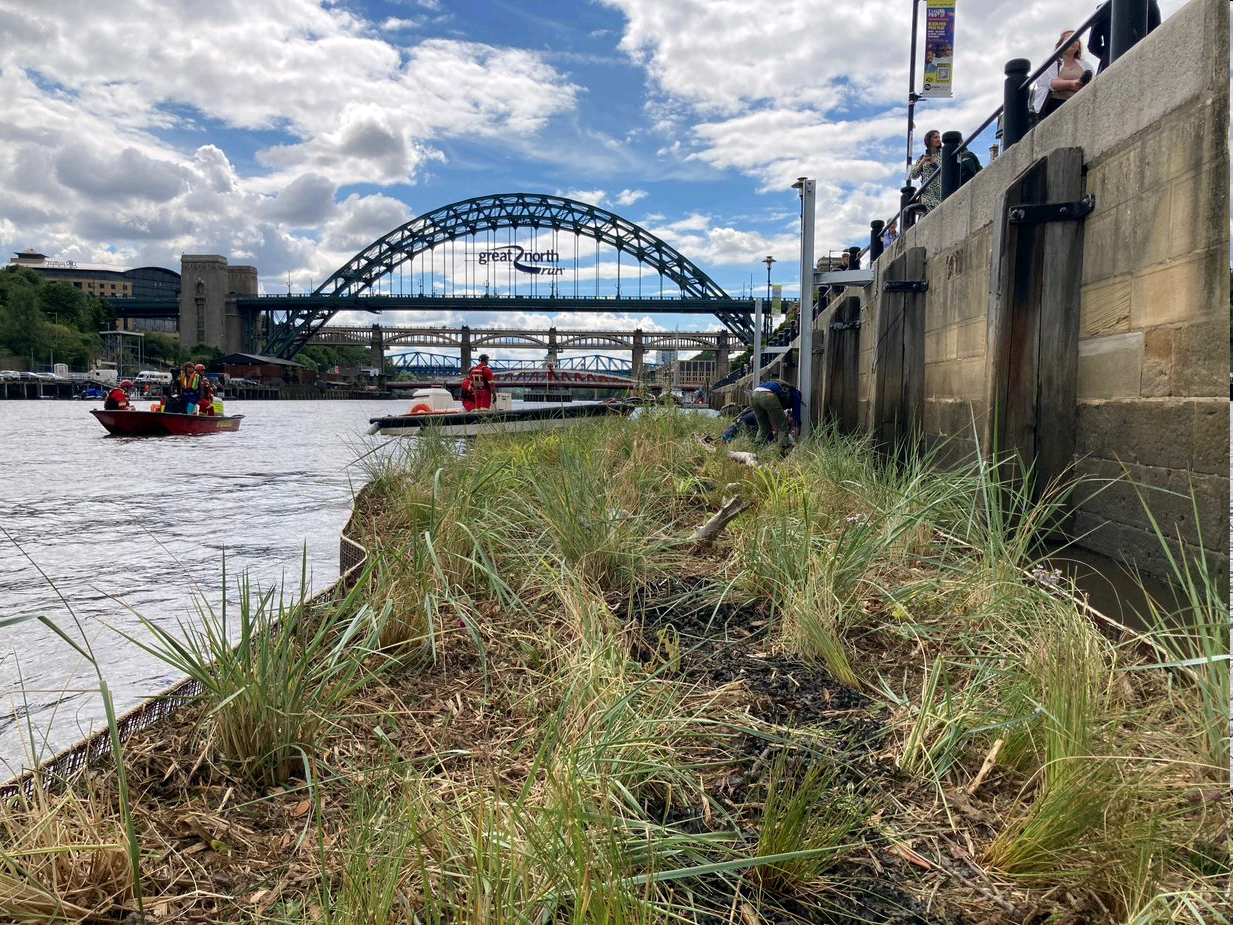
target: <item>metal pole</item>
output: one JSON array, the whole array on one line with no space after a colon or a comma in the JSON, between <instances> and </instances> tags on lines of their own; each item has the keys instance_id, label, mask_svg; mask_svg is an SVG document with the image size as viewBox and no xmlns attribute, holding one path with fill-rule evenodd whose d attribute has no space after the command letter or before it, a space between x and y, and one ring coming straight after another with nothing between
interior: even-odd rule
<instances>
[{"instance_id":1,"label":"metal pole","mask_svg":"<svg viewBox=\"0 0 1233 925\"><path fill-rule=\"evenodd\" d=\"M962 134L957 131L946 131L942 135L941 193L943 201L960 188L960 173L958 155L958 147L962 140Z\"/></svg>"},{"instance_id":2,"label":"metal pole","mask_svg":"<svg viewBox=\"0 0 1233 925\"><path fill-rule=\"evenodd\" d=\"M1127 52L1147 34L1148 18L1148 0L1112 0L1110 31L1110 63L1115 61Z\"/></svg>"},{"instance_id":3,"label":"metal pole","mask_svg":"<svg viewBox=\"0 0 1233 925\"><path fill-rule=\"evenodd\" d=\"M754 337L751 358L751 377L752 381L751 390L761 384L762 331L763 300L755 298L754 303L755 310Z\"/></svg>"},{"instance_id":4,"label":"metal pole","mask_svg":"<svg viewBox=\"0 0 1233 925\"><path fill-rule=\"evenodd\" d=\"M915 73L918 29L917 25L919 0L913 0L909 68L909 85L907 117L907 135L905 183L909 183L912 165L912 148L914 125L914 112L915 104L919 98L915 91Z\"/></svg>"},{"instance_id":5,"label":"metal pole","mask_svg":"<svg viewBox=\"0 0 1233 925\"><path fill-rule=\"evenodd\" d=\"M901 187L900 218L900 234L904 233L915 224L915 210L909 208L909 204L916 192L916 188L910 184Z\"/></svg>"},{"instance_id":6,"label":"metal pole","mask_svg":"<svg viewBox=\"0 0 1233 925\"><path fill-rule=\"evenodd\" d=\"M1007 151L1025 135L1030 127L1028 123L1028 106L1029 88L1024 86L1030 67L1029 59L1016 58L1006 62L1004 70L1005 75L1003 113L1002 152Z\"/></svg>"},{"instance_id":7,"label":"metal pole","mask_svg":"<svg viewBox=\"0 0 1233 925\"><path fill-rule=\"evenodd\" d=\"M800 272L800 312L798 386L802 399L801 439L805 439L810 434L812 419L813 372L812 368L814 309L813 277L814 259L814 237L816 180L800 177L794 187L799 190L802 210Z\"/></svg>"}]
</instances>

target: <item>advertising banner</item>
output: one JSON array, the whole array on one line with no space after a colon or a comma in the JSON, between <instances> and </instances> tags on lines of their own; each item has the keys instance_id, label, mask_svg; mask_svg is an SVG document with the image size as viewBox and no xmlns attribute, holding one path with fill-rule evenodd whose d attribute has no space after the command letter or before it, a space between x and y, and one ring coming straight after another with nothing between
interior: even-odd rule
<instances>
[{"instance_id":1,"label":"advertising banner","mask_svg":"<svg viewBox=\"0 0 1233 925\"><path fill-rule=\"evenodd\" d=\"M927 0L924 61L923 98L950 98L952 94L952 73L954 49L955 13L956 0Z\"/></svg>"}]
</instances>

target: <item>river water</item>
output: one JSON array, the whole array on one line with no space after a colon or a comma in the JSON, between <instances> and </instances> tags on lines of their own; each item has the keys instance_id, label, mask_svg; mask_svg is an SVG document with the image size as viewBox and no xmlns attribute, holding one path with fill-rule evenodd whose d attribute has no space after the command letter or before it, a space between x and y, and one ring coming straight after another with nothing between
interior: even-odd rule
<instances>
[{"instance_id":1,"label":"river water","mask_svg":"<svg viewBox=\"0 0 1233 925\"><path fill-rule=\"evenodd\" d=\"M227 412L246 415L238 432L199 437L111 438L88 413L97 401L0 401L0 781L96 731L103 715L93 669L64 641L36 621L3 626L14 617L44 616L93 649L121 713L179 679L163 665L122 638L118 630L138 635L137 614L167 627L193 620L201 603L217 610L223 600L222 571L226 561L228 599L235 602L237 578L246 570L253 584L298 593L302 566L306 561L313 591L329 586L338 576L339 536L366 475L358 457L388 441L364 435L370 416L404 411L403 401L228 401Z\"/></svg>"}]
</instances>

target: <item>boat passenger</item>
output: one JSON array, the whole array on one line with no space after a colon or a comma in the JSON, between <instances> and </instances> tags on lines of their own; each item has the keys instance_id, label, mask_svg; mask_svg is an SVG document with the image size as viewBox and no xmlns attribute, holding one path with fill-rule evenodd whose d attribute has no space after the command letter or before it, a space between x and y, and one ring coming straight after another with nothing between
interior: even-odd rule
<instances>
[{"instance_id":1,"label":"boat passenger","mask_svg":"<svg viewBox=\"0 0 1233 925\"><path fill-rule=\"evenodd\" d=\"M205 365L198 363L195 367L195 371L200 375L202 396L199 407L198 412L202 414L214 414L213 401L215 393L214 383L205 375Z\"/></svg>"},{"instance_id":2,"label":"boat passenger","mask_svg":"<svg viewBox=\"0 0 1233 925\"><path fill-rule=\"evenodd\" d=\"M197 414L198 405L202 392L202 376L191 361L186 361L177 382L179 395L185 404L184 413L191 414Z\"/></svg>"},{"instance_id":3,"label":"boat passenger","mask_svg":"<svg viewBox=\"0 0 1233 925\"><path fill-rule=\"evenodd\" d=\"M134 383L126 378L108 393L104 402L104 410L131 410L128 396L128 392L134 388Z\"/></svg>"},{"instance_id":4,"label":"boat passenger","mask_svg":"<svg viewBox=\"0 0 1233 925\"><path fill-rule=\"evenodd\" d=\"M470 369L468 375L475 408L486 409L491 407L494 390L493 383L496 376L489 365L489 356L485 354L480 354L478 363ZM466 408L466 396L464 391L463 400Z\"/></svg>"}]
</instances>

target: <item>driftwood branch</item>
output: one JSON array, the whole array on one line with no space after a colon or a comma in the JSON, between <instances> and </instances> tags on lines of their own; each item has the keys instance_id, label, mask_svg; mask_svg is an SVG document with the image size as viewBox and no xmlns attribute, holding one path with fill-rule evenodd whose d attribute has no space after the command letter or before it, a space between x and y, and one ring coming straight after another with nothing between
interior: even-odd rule
<instances>
[{"instance_id":1,"label":"driftwood branch","mask_svg":"<svg viewBox=\"0 0 1233 925\"><path fill-rule=\"evenodd\" d=\"M756 455L752 453L735 451L726 451L727 457L743 465L753 468L759 468L759 466ZM696 437L701 448L711 453L717 453L718 449L714 444L713 439L707 435L698 434Z\"/></svg>"},{"instance_id":2,"label":"driftwood branch","mask_svg":"<svg viewBox=\"0 0 1233 925\"><path fill-rule=\"evenodd\" d=\"M728 523L746 509L752 506L753 503L738 496L729 499L717 513L712 516L708 522L697 528L692 536L690 541L703 543L714 541L726 527Z\"/></svg>"},{"instance_id":3,"label":"driftwood branch","mask_svg":"<svg viewBox=\"0 0 1233 925\"><path fill-rule=\"evenodd\" d=\"M967 793L970 795L974 794L990 771L995 765L998 753L1004 743L1003 739L999 738L994 742L983 763L978 773L967 789Z\"/></svg>"}]
</instances>

